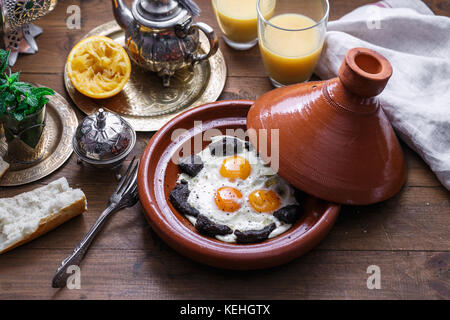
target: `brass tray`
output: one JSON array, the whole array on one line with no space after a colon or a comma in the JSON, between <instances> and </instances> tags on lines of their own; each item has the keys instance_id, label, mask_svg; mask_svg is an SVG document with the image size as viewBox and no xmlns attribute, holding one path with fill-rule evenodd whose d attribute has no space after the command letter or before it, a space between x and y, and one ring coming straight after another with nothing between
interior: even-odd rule
<instances>
[{"instance_id":1,"label":"brass tray","mask_svg":"<svg viewBox=\"0 0 450 320\"><path fill-rule=\"evenodd\" d=\"M197 64L192 72L185 70L181 70L174 75L171 80L171 87L163 88L161 79L154 73L146 71L136 65L132 64L132 73L129 81L122 92L112 98L98 100L87 97L78 92L73 86L67 74L67 69L65 68L64 77L66 89L75 104L80 110L89 115L96 112L100 107L117 113L129 122L136 131L146 132L158 130L167 122L185 110L210 102L217 100L225 85L227 71L225 61L222 53L219 49L216 54L207 61ZM124 32L114 20L91 30L84 38L94 35L101 35L109 37L124 46ZM208 41L205 34L201 33L201 51L208 51Z\"/></svg>"},{"instance_id":2,"label":"brass tray","mask_svg":"<svg viewBox=\"0 0 450 320\"><path fill-rule=\"evenodd\" d=\"M56 92L53 97L49 97L50 101L47 105L47 113L46 124L43 135L45 150L41 159L31 165L25 165L16 163L12 163L9 169L6 173L0 180L1 187L22 185L37 181L51 174L64 164L71 155L73 151L72 146L72 137L78 125L77 118L75 112L66 100ZM0 140L0 155L5 156L7 149L5 137ZM6 157L4 161L9 161Z\"/></svg>"}]
</instances>

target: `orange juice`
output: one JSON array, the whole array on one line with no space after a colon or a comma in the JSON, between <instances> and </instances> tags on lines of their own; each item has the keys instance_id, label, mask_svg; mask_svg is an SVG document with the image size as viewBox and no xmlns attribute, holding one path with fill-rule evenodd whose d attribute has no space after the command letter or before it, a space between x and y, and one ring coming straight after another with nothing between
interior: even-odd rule
<instances>
[{"instance_id":1,"label":"orange juice","mask_svg":"<svg viewBox=\"0 0 450 320\"><path fill-rule=\"evenodd\" d=\"M219 25L224 35L232 41L239 43L247 43L257 39L257 0L212 0L214 10L216 14ZM269 1L268 9L264 9L264 16L268 18L272 16L276 0Z\"/></svg>"},{"instance_id":2,"label":"orange juice","mask_svg":"<svg viewBox=\"0 0 450 320\"><path fill-rule=\"evenodd\" d=\"M320 57L323 44L323 40L319 29L314 27L310 29L298 31L288 31L275 28L268 25L261 31L260 38L260 49L263 61L267 72L270 77L281 84L287 85L306 81L310 78L317 62ZM308 28L314 26L317 22L306 16L298 14L283 14L274 17L268 21L273 25L285 29L294 30Z\"/></svg>"}]
</instances>

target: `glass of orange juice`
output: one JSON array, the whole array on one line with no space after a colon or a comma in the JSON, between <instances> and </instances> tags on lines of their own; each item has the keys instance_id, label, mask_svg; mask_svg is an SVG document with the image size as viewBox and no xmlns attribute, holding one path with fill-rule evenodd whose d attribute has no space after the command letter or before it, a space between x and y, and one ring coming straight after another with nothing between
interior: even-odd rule
<instances>
[{"instance_id":1,"label":"glass of orange juice","mask_svg":"<svg viewBox=\"0 0 450 320\"><path fill-rule=\"evenodd\" d=\"M212 0L212 3L216 17L223 35L224 41L231 47L237 50L247 50L256 45L258 41L257 30L257 0ZM260 10L262 15L268 20L271 16L276 0L270 0Z\"/></svg>"},{"instance_id":2,"label":"glass of orange juice","mask_svg":"<svg viewBox=\"0 0 450 320\"><path fill-rule=\"evenodd\" d=\"M321 54L325 36L329 13L329 5L328 0L277 0L271 14L270 18L266 18L263 13L266 7L272 4L275 0L258 0L257 4L258 20L258 36L261 54L265 69L273 85L277 87L308 81L311 77Z\"/></svg>"}]
</instances>

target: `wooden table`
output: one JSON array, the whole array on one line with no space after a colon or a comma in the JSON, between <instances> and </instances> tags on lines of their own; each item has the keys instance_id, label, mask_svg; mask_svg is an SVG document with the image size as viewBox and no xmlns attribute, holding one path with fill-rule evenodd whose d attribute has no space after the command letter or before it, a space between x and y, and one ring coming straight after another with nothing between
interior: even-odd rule
<instances>
[{"instance_id":1,"label":"wooden table","mask_svg":"<svg viewBox=\"0 0 450 320\"><path fill-rule=\"evenodd\" d=\"M56 289L51 288L51 280L56 269L94 222L104 207L115 186L115 180L110 172L96 173L79 167L74 156L57 172L37 183L18 188L0 188L0 197L9 197L41 186L63 176L67 177L71 185L83 189L89 201L89 211L45 236L0 257L0 299L7 299L99 299L296 299L423 299L450 299L450 213L449 192L443 188L428 167L418 156L405 146L409 175L405 187L395 198L380 204L364 207L344 207L336 225L325 241L310 253L284 266L268 270L245 272L223 271L198 264L181 256L159 239L147 224L139 205L119 213L111 220L93 244L82 265L80 290ZM46 31L38 39L40 52L33 56L21 56L14 70L22 70L22 80L37 82L55 89L69 100L63 85L63 69L68 52L84 34L98 25L113 19L110 0L82 1L60 1L55 11L38 22ZM222 40L220 44L228 65L228 80L221 99L253 99L272 88L265 75L257 47L245 52L232 51ZM372 0L345 1L331 0L331 20L336 19L353 9ZM73 4L80 5L82 17L82 30L66 29L67 7ZM381 290L367 289L367 267L377 265L381 270ZM211 0L198 1L203 10L201 20L219 30L211 9ZM427 3L436 14L450 15L450 2L445 0L428 0ZM140 155L152 134L139 134L135 153ZM83 115L77 110L80 120Z\"/></svg>"}]
</instances>

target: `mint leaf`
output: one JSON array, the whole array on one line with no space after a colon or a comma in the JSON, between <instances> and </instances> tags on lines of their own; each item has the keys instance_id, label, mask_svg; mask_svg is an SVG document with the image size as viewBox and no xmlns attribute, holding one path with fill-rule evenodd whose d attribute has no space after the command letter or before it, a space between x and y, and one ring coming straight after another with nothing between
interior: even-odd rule
<instances>
[{"instance_id":1,"label":"mint leaf","mask_svg":"<svg viewBox=\"0 0 450 320\"><path fill-rule=\"evenodd\" d=\"M27 97L26 97L24 101L24 102L30 106L34 109L38 107L40 98L39 98L36 96L31 95Z\"/></svg>"},{"instance_id":2,"label":"mint leaf","mask_svg":"<svg viewBox=\"0 0 450 320\"><path fill-rule=\"evenodd\" d=\"M6 51L4 50L0 50L0 73L3 73L7 67L9 62L10 50Z\"/></svg>"},{"instance_id":3,"label":"mint leaf","mask_svg":"<svg viewBox=\"0 0 450 320\"><path fill-rule=\"evenodd\" d=\"M7 88L9 87L9 82L4 78L0 78L0 91L2 91Z\"/></svg>"},{"instance_id":4,"label":"mint leaf","mask_svg":"<svg viewBox=\"0 0 450 320\"><path fill-rule=\"evenodd\" d=\"M49 95L54 95L55 93L52 89L44 87L39 87L37 88L32 88L31 93L31 95L39 99L44 96Z\"/></svg>"},{"instance_id":5,"label":"mint leaf","mask_svg":"<svg viewBox=\"0 0 450 320\"><path fill-rule=\"evenodd\" d=\"M14 103L15 103L16 99L15 95L7 91L5 91L0 93L0 100L1 104L5 104L10 105Z\"/></svg>"},{"instance_id":6,"label":"mint leaf","mask_svg":"<svg viewBox=\"0 0 450 320\"><path fill-rule=\"evenodd\" d=\"M18 73L14 73L10 75L11 76L5 75L5 76L10 85L14 84L17 80L18 81L20 74L20 72L16 72Z\"/></svg>"},{"instance_id":7,"label":"mint leaf","mask_svg":"<svg viewBox=\"0 0 450 320\"><path fill-rule=\"evenodd\" d=\"M11 85L11 89L24 95L27 95L31 93L33 89L32 85L28 83L22 82L16 82Z\"/></svg>"},{"instance_id":8,"label":"mint leaf","mask_svg":"<svg viewBox=\"0 0 450 320\"><path fill-rule=\"evenodd\" d=\"M52 89L43 87L38 87L40 88L33 88L30 94L30 98L31 97L34 99L38 100L38 104L37 107L38 109L42 108L45 104L49 102L49 99L45 98L45 96L51 96L55 94L55 93Z\"/></svg>"},{"instance_id":9,"label":"mint leaf","mask_svg":"<svg viewBox=\"0 0 450 320\"><path fill-rule=\"evenodd\" d=\"M39 108L43 107L45 105L49 102L49 99L44 97L42 97L39 102Z\"/></svg>"},{"instance_id":10,"label":"mint leaf","mask_svg":"<svg viewBox=\"0 0 450 320\"><path fill-rule=\"evenodd\" d=\"M25 100L23 101L19 102L14 110L16 112L22 112L26 111L29 107L26 101Z\"/></svg>"}]
</instances>

